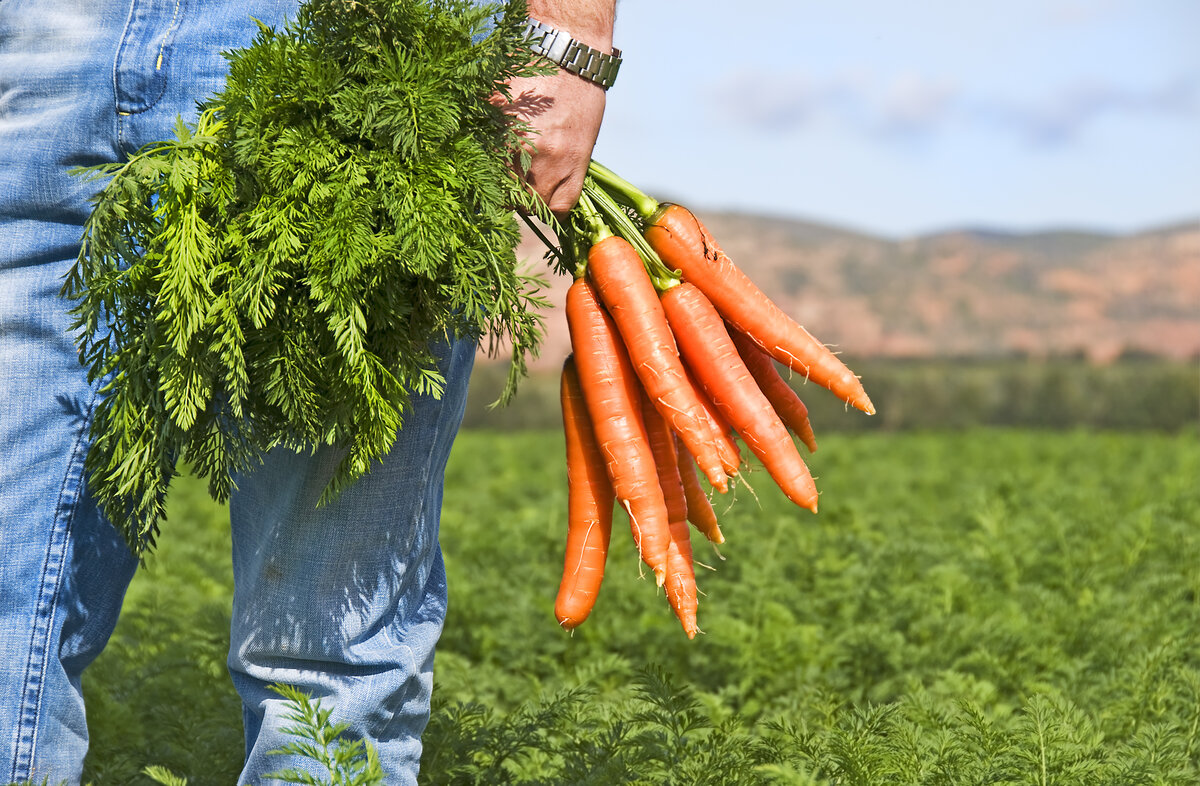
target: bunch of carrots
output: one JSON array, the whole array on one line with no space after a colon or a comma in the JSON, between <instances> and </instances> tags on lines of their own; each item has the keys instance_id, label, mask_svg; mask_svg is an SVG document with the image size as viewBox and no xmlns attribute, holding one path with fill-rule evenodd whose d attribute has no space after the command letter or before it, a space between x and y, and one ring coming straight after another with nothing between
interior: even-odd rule
<instances>
[{"instance_id":1,"label":"bunch of carrots","mask_svg":"<svg viewBox=\"0 0 1200 786\"><path fill-rule=\"evenodd\" d=\"M689 638L697 634L697 588L688 522L715 545L725 541L699 474L714 492L726 494L744 467L738 439L755 455L784 494L798 506L817 512L816 485L792 438L793 432L811 451L817 449L805 406L776 369L776 361L870 415L875 411L860 382L833 353L783 312L726 256L696 216L679 204L660 204L605 167L592 162L584 192L563 233L560 255L574 276L565 304L573 352L562 367L561 394L569 476L568 531L563 575L554 610L561 626L572 630L588 617L599 593L609 546L614 505L626 512L638 554L652 572Z\"/></svg>"}]
</instances>

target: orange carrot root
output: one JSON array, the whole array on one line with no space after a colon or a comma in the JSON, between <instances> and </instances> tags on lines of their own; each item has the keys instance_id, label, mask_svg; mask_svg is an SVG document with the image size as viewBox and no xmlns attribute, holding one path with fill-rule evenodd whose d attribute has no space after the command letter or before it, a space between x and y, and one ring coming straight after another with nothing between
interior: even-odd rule
<instances>
[{"instance_id":1,"label":"orange carrot root","mask_svg":"<svg viewBox=\"0 0 1200 786\"><path fill-rule=\"evenodd\" d=\"M665 582L667 571L667 553L670 541L669 525L665 502L640 412L641 393L618 333L590 284L584 279L578 279L568 291L566 309L571 342L587 408L616 498L629 515L631 530L641 558L652 570L659 586Z\"/></svg>"},{"instance_id":2,"label":"orange carrot root","mask_svg":"<svg viewBox=\"0 0 1200 786\"><path fill-rule=\"evenodd\" d=\"M588 254L588 273L619 332L638 378L656 409L682 438L713 486L723 490L727 483L720 455L704 420L700 403L687 380L673 337L657 295L637 252L629 242L617 236L610 236L593 245Z\"/></svg>"},{"instance_id":3,"label":"orange carrot root","mask_svg":"<svg viewBox=\"0 0 1200 786\"><path fill-rule=\"evenodd\" d=\"M748 369L784 424L798 436L811 453L817 451L817 444L806 407L798 395L777 371L771 356L744 334L731 328L730 335Z\"/></svg>"},{"instance_id":4,"label":"orange carrot root","mask_svg":"<svg viewBox=\"0 0 1200 786\"><path fill-rule=\"evenodd\" d=\"M604 462L589 419L573 357L568 357L562 371L560 392L565 436L568 480L568 529L562 578L555 604L556 619L563 628L571 630L585 621L594 607L603 578L611 533L614 495Z\"/></svg>"},{"instance_id":5,"label":"orange carrot root","mask_svg":"<svg viewBox=\"0 0 1200 786\"><path fill-rule=\"evenodd\" d=\"M665 588L668 601L689 638L693 638L697 630L697 591L687 519L687 503L679 471L675 437L667 423L648 400L643 398L643 415L660 482L667 504L671 542L668 552Z\"/></svg>"},{"instance_id":6,"label":"orange carrot root","mask_svg":"<svg viewBox=\"0 0 1200 786\"><path fill-rule=\"evenodd\" d=\"M724 318L754 340L776 359L830 390L843 400L868 414L874 414L874 407L858 379L832 352L786 314L749 279L721 250L715 240L695 215L681 205L663 205L654 216L644 235L668 267L682 271L684 281L694 284L706 295Z\"/></svg>"},{"instance_id":7,"label":"orange carrot root","mask_svg":"<svg viewBox=\"0 0 1200 786\"><path fill-rule=\"evenodd\" d=\"M677 460L682 486L684 490L687 509L687 518L713 545L724 543L725 539L720 529L716 514L701 485L693 460L684 450L677 450Z\"/></svg>"},{"instance_id":8,"label":"orange carrot root","mask_svg":"<svg viewBox=\"0 0 1200 786\"><path fill-rule=\"evenodd\" d=\"M683 355L702 387L716 406L764 465L782 491L795 503L816 512L817 506L817 491L810 472L796 450L790 436L741 359L717 311L696 287L685 283L667 290L662 299L668 321L673 327Z\"/></svg>"}]
</instances>

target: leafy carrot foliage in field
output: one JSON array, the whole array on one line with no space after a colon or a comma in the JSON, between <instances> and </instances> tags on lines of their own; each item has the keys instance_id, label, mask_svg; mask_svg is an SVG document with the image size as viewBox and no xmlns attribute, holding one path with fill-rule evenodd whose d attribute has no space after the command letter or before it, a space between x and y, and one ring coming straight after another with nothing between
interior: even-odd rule
<instances>
[{"instance_id":1,"label":"leafy carrot foliage in field","mask_svg":"<svg viewBox=\"0 0 1200 786\"><path fill-rule=\"evenodd\" d=\"M565 496L560 437L553 433L463 433L448 472L443 538L451 589L450 614L437 661L434 715L427 733L422 781L429 783L903 783L1156 784L1200 781L1200 486L1200 447L1195 434L990 431L829 435L811 461L822 491L819 516L803 515L752 472L758 500L739 487L738 504L723 512L723 561L697 537L697 556L716 570L700 570L700 626L706 633L688 642L628 543L614 548L596 611L572 635L556 628L552 609L561 566ZM224 512L182 482L170 515L194 517L196 526L177 527L135 585L112 645L85 680L94 742L88 775L99 783L136 783L145 764L163 764L196 784L231 782L241 757L238 703L223 672L229 584Z\"/></svg>"},{"instance_id":2,"label":"leafy carrot foliage in field","mask_svg":"<svg viewBox=\"0 0 1200 786\"><path fill-rule=\"evenodd\" d=\"M956 434L914 434L826 437L811 461L823 492L819 517L804 517L753 474L760 502L743 496L723 519L725 561L709 555L714 572L700 571L700 625L707 633L691 643L681 636L630 549L614 549L596 610L572 636L548 629L561 545L561 478L544 439L528 433L499 442L486 434L466 434L453 467L450 482L472 480L479 492L448 509L443 527L451 581L451 621L439 659L440 701L471 700L502 711L537 702L538 691L584 684L596 692L583 706L603 724L627 723L641 711L629 687L644 663L658 664L680 690L687 686L715 724L736 721L749 736L771 746L771 773L799 772L796 782L937 782L935 765L949 784L992 773L993 782L1170 782L1178 770L1196 778L1200 736L1200 487L1200 453L1194 435L1047 433L979 430ZM429 745L456 744L452 728ZM534 767L524 778L553 777Z\"/></svg>"}]
</instances>

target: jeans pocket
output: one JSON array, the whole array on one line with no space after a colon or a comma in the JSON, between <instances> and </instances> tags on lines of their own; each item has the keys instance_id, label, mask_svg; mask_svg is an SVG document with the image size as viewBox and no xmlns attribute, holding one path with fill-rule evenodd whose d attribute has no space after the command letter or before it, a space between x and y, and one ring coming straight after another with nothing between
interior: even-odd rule
<instances>
[{"instance_id":1,"label":"jeans pocket","mask_svg":"<svg viewBox=\"0 0 1200 786\"><path fill-rule=\"evenodd\" d=\"M175 38L187 8L186 0L134 0L117 55L114 71L117 110L119 115L130 115L146 111L154 106L166 92Z\"/></svg>"}]
</instances>

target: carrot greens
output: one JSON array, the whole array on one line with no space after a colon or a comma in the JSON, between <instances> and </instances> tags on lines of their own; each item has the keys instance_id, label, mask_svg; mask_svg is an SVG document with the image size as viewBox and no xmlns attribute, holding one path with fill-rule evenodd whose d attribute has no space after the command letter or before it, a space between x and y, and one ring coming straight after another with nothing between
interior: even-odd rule
<instances>
[{"instance_id":1,"label":"carrot greens","mask_svg":"<svg viewBox=\"0 0 1200 786\"><path fill-rule=\"evenodd\" d=\"M514 252L520 234L511 207L532 201L511 170L511 161L527 154L520 135L524 127L487 100L513 76L534 72L522 35L523 3L492 9L461 0L309 0L282 31L261 27L251 47L226 54L231 66L224 91L202 104L196 125L178 124L175 139L148 146L121 163L94 167L81 173L101 184L79 255L62 291L74 304L80 354L93 380L103 380L86 465L92 493L137 550L153 545L164 515L163 498L180 462L189 464L219 500L230 495L236 474L254 469L264 452L281 445L301 451L336 445L343 457L326 491L326 499L366 472L390 447L415 394L439 395L444 383L436 348L443 339L507 340L513 350L507 397L541 337L537 280L520 272Z\"/></svg>"}]
</instances>

